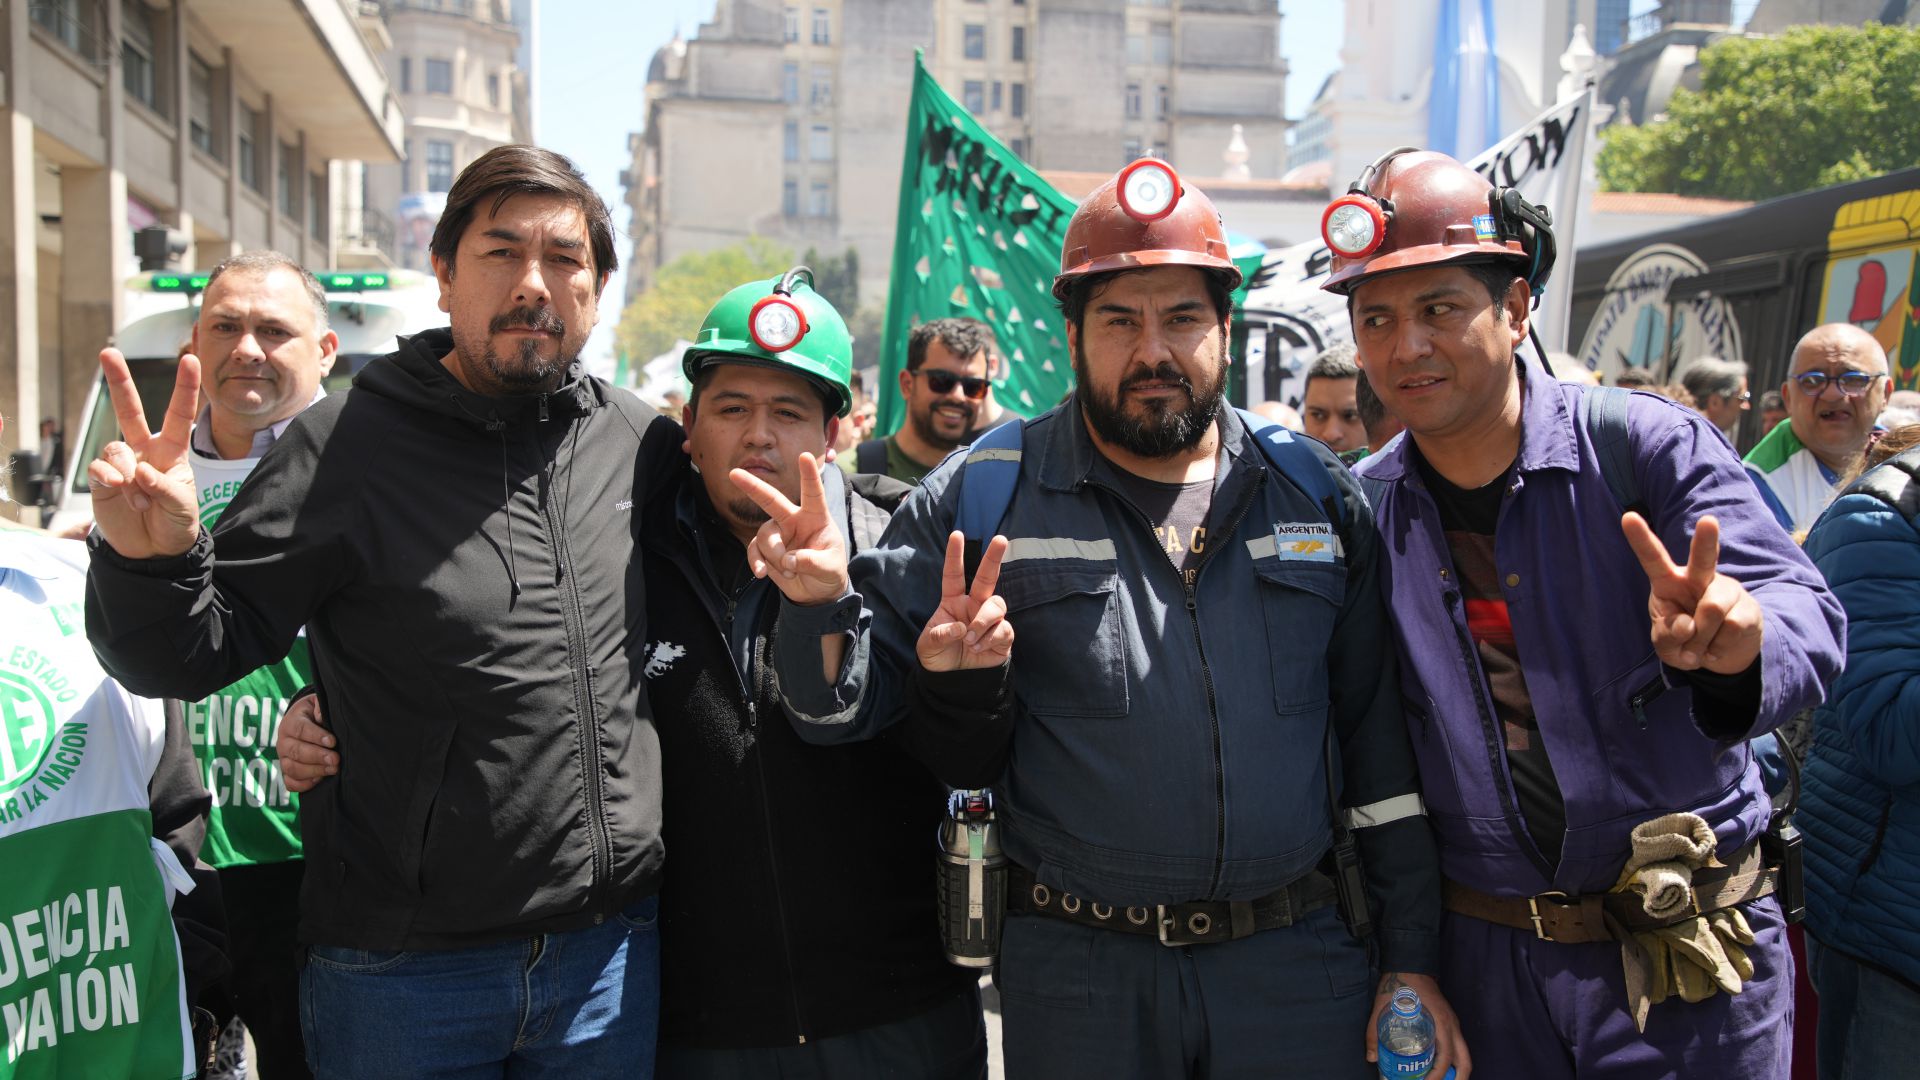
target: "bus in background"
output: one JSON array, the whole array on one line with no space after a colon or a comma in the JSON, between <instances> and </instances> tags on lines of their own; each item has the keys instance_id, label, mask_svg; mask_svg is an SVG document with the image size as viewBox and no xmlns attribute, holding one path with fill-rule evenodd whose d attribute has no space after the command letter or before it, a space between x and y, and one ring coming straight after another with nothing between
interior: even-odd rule
<instances>
[{"instance_id":1,"label":"bus in background","mask_svg":"<svg viewBox=\"0 0 1920 1080\"><path fill-rule=\"evenodd\" d=\"M432 275L413 271L355 271L321 271L315 275L327 293L329 327L339 338L339 350L333 367L323 384L329 394L347 389L356 373L374 358L397 350L399 337L446 325L448 317L438 309L438 287ZM128 279L125 298L126 318L113 344L125 354L152 428L159 425L172 391L178 355L190 339L208 276L204 273L147 272ZM78 438L70 441L59 505L49 528L58 532L92 519L86 467L119 432L102 379L96 379L87 401Z\"/></svg>"}]
</instances>

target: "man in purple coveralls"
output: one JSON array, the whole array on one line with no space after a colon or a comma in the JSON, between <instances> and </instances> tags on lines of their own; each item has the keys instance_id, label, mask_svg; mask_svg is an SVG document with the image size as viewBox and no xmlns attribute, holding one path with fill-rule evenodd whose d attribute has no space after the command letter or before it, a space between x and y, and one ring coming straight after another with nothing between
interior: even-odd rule
<instances>
[{"instance_id":1,"label":"man in purple coveralls","mask_svg":"<svg viewBox=\"0 0 1920 1080\"><path fill-rule=\"evenodd\" d=\"M1623 421L1636 511L1624 514L1591 435L1589 388L1560 382L1515 351L1527 337L1531 293L1551 269L1553 246L1546 216L1441 154L1400 152L1377 161L1329 212L1327 239L1335 254L1328 290L1347 295L1362 370L1407 433L1363 464L1388 560L1386 584L1402 667L1402 693L1447 885L1442 987L1458 1012L1479 1073L1532 1080L1688 1076L1766 1080L1787 1077L1793 977L1773 875L1760 844L1770 811L1747 741L1817 702L1841 665L1844 616L1821 579L1767 510L1723 436L1699 415L1650 394L1631 394ZM1619 891L1637 825L1683 811L1700 818L1692 909L1670 924L1647 917L1636 893ZM1627 955L1666 934L1719 927L1739 974L1697 993L1646 1002L1628 995Z\"/></svg>"}]
</instances>

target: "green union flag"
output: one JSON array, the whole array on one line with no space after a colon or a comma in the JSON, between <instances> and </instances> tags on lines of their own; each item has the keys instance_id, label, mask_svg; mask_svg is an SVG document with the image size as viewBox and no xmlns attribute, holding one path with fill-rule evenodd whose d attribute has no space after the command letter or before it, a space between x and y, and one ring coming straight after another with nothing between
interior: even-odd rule
<instances>
[{"instance_id":1,"label":"green union flag","mask_svg":"<svg viewBox=\"0 0 1920 1080\"><path fill-rule=\"evenodd\" d=\"M1004 378L996 384L996 400L1015 413L1029 417L1054 406L1072 385L1064 321L1051 294L1066 228L1077 204L1059 193L986 130L937 83L918 56L909 115L879 388L894 388L905 363L908 337L913 327L943 316L969 316L991 325L1007 362ZM877 431L890 434L904 421L904 401L890 390L879 390Z\"/></svg>"}]
</instances>

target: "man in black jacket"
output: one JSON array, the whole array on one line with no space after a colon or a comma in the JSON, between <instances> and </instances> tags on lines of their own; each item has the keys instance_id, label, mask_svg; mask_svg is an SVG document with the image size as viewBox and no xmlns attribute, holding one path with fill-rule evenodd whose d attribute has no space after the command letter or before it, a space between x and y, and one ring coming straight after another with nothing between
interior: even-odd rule
<instances>
[{"instance_id":1,"label":"man in black jacket","mask_svg":"<svg viewBox=\"0 0 1920 1080\"><path fill-rule=\"evenodd\" d=\"M199 364L186 357L163 430L149 437L125 366L106 365L126 442L109 444L90 468L97 517L87 614L89 634L105 668L142 693L195 699L284 654L304 624L340 751L355 763L302 801L308 867L301 892L305 1042L316 1076L440 1076L508 1064L593 1075L646 1075L653 1055L658 987L655 905L662 858L658 745L641 679L645 594L634 506L646 504L662 473L680 467L679 430L633 398L583 374L576 361L616 258L607 207L562 156L511 145L479 157L455 182L431 246L450 329L415 336L291 424L226 510L212 538L198 528L185 446Z\"/></svg>"}]
</instances>

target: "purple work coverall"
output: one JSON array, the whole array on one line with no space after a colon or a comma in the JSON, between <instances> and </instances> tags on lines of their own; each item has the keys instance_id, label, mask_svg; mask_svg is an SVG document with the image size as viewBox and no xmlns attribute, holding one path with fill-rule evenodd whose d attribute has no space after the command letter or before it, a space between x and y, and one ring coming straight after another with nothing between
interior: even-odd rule
<instances>
[{"instance_id":1,"label":"purple work coverall","mask_svg":"<svg viewBox=\"0 0 1920 1080\"><path fill-rule=\"evenodd\" d=\"M1556 382L1535 363L1524 363L1521 444L1496 523L1496 562L1531 700L1566 808L1562 858L1551 865L1528 835L1508 772L1503 733L1466 622L1461 594L1436 506L1404 436L1360 469L1376 481L1378 534L1388 553L1385 585L1401 660L1403 701L1446 877L1481 891L1506 896L1605 892L1615 884L1629 851L1632 826L1668 811L1693 811L1712 824L1724 859L1762 834L1769 804L1747 742L1818 702L1842 665L1845 617L1822 579L1765 507L1725 438L1698 414L1654 394L1632 393L1627 412L1634 481L1652 524L1676 562L1685 562L1696 520L1713 513L1721 527L1720 569L1741 582L1765 611L1756 713L1695 692L1687 674L1663 667L1650 645L1649 582L1621 531L1622 509L1608 485L1578 403L1586 387ZM1743 908L1759 942L1749 951L1757 971L1739 995L1655 1005L1642 1036L1627 1013L1619 947L1613 943L1565 944L1449 912L1443 925L1443 988L1463 1023L1478 1076L1534 1080L1686 1076L1764 1080L1787 1077L1793 977L1778 906L1770 896Z\"/></svg>"}]
</instances>

